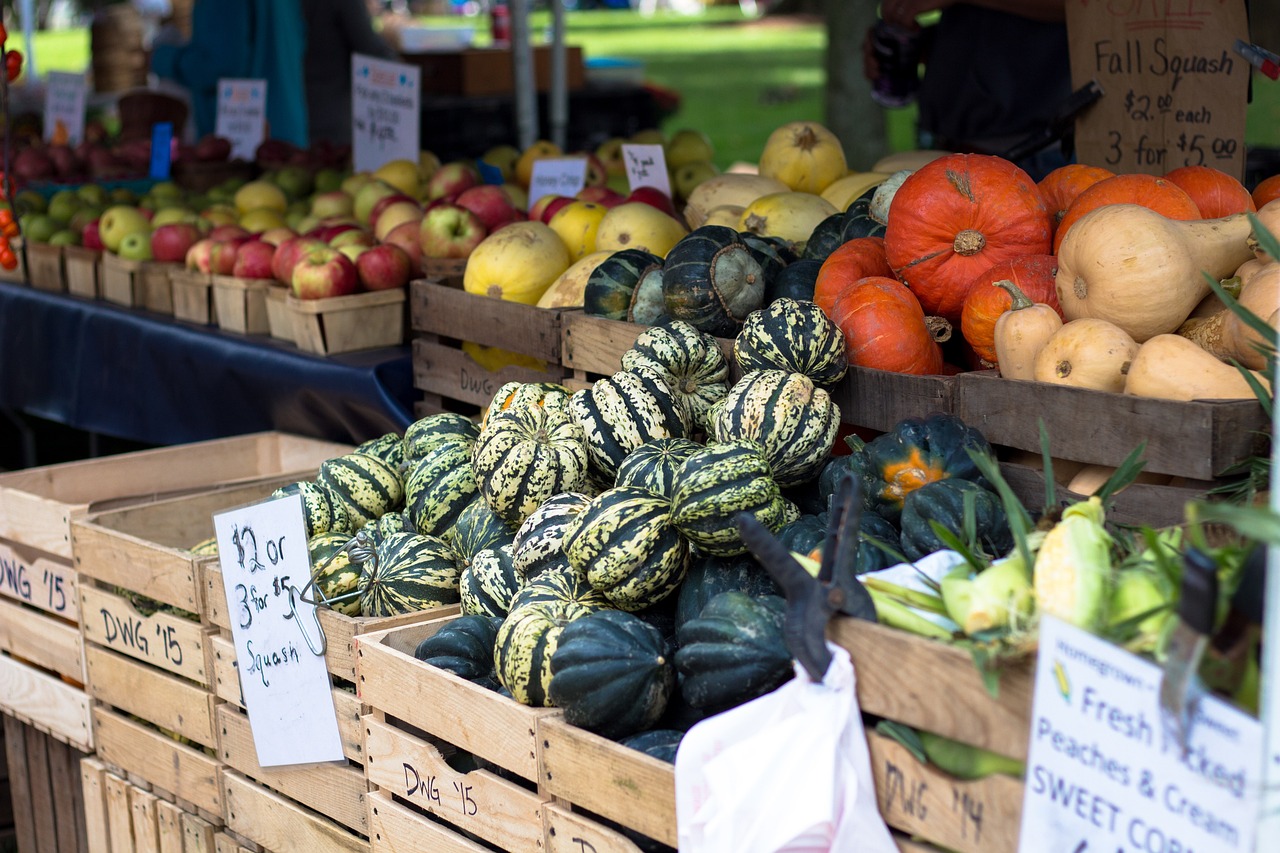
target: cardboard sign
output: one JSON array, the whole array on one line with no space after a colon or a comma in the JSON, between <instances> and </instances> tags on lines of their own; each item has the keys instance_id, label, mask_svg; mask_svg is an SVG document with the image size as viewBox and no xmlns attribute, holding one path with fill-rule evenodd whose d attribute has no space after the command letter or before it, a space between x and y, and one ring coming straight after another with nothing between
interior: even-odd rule
<instances>
[{"instance_id":1,"label":"cardboard sign","mask_svg":"<svg viewBox=\"0 0 1280 853\"><path fill-rule=\"evenodd\" d=\"M663 145L655 145L623 144L622 151L630 189L634 191L638 187L646 186L656 188L669 197L672 195Z\"/></svg>"},{"instance_id":2,"label":"cardboard sign","mask_svg":"<svg viewBox=\"0 0 1280 853\"><path fill-rule=\"evenodd\" d=\"M1259 722L1214 697L1203 698L1185 751L1163 731L1158 695L1162 669L1086 632L1046 616L1041 623L1019 853L1079 853L1083 851L1210 851L1249 853L1253 852L1260 793L1262 734Z\"/></svg>"},{"instance_id":3,"label":"cardboard sign","mask_svg":"<svg viewBox=\"0 0 1280 853\"><path fill-rule=\"evenodd\" d=\"M587 164L586 158L546 158L537 160L533 164L528 195L530 210L542 196L551 195L574 196L584 188Z\"/></svg>"},{"instance_id":4,"label":"cardboard sign","mask_svg":"<svg viewBox=\"0 0 1280 853\"><path fill-rule=\"evenodd\" d=\"M259 764L263 767L343 760L342 744L331 693L330 679L322 653L322 634L313 605L301 600L300 591L310 579L310 566L301 497L296 494L216 514L214 520L225 591L230 612L242 693L251 725Z\"/></svg>"},{"instance_id":5,"label":"cardboard sign","mask_svg":"<svg viewBox=\"0 0 1280 853\"><path fill-rule=\"evenodd\" d=\"M400 159L418 162L420 130L421 69L416 66L385 61L355 53L352 58L353 159L355 171L373 171L390 161Z\"/></svg>"},{"instance_id":6,"label":"cardboard sign","mask_svg":"<svg viewBox=\"0 0 1280 853\"><path fill-rule=\"evenodd\" d=\"M1066 5L1072 82L1076 89L1095 79L1103 90L1103 98L1086 111L1076 123L1077 161L1105 167L1117 173L1163 174L1185 165L1207 165L1242 179L1244 174L1246 97L1251 65L1232 48L1238 38L1248 38L1244 0L1183 0L1177 3L1099 2L1095 0L1069 0Z\"/></svg>"},{"instance_id":7,"label":"cardboard sign","mask_svg":"<svg viewBox=\"0 0 1280 853\"><path fill-rule=\"evenodd\" d=\"M231 158L252 161L259 145L266 137L266 118L267 84L265 80L255 79L221 79L218 84L217 113L215 131L216 135L228 139L232 145Z\"/></svg>"},{"instance_id":8,"label":"cardboard sign","mask_svg":"<svg viewBox=\"0 0 1280 853\"><path fill-rule=\"evenodd\" d=\"M87 83L84 74L51 71L47 74L44 109L44 139L52 143L74 145L82 141L84 135Z\"/></svg>"}]
</instances>

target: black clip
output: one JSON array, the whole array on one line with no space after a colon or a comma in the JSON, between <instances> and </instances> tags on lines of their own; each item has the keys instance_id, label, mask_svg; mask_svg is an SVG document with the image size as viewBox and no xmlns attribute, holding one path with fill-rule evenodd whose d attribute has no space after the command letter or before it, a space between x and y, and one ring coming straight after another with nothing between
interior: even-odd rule
<instances>
[{"instance_id":1,"label":"black clip","mask_svg":"<svg viewBox=\"0 0 1280 853\"><path fill-rule=\"evenodd\" d=\"M1036 153L1054 143L1065 138L1072 129L1077 118L1089 107L1099 100L1105 94L1096 80L1091 80L1085 85L1074 91L1060 104L1054 116L1045 127L1034 132L1011 147L1001 157L1011 161L1017 161Z\"/></svg>"},{"instance_id":2,"label":"black clip","mask_svg":"<svg viewBox=\"0 0 1280 853\"><path fill-rule=\"evenodd\" d=\"M736 517L739 531L749 550L784 590L787 603L784 635L787 648L815 682L823 681L832 658L825 639L826 625L836 612L876 622L875 606L869 594L856 579L854 570L859 546L861 496L857 481L852 474L845 474L831 499L829 521L820 569L816 578L795 560L788 549L752 515L742 512Z\"/></svg>"}]
</instances>

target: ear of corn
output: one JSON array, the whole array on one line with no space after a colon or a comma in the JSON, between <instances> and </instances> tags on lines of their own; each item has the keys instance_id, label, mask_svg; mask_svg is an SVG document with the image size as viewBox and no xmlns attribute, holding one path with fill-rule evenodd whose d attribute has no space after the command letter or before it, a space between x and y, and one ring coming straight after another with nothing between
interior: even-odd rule
<instances>
[{"instance_id":1,"label":"ear of corn","mask_svg":"<svg viewBox=\"0 0 1280 853\"><path fill-rule=\"evenodd\" d=\"M1112 569L1111 558L1112 539L1103 526L1105 516L1101 500L1096 496L1066 508L1062 518L1047 535L1036 557L1034 567L1034 592L1038 609L1086 630L1097 630L1104 622L1108 601L1108 584Z\"/></svg>"}]
</instances>

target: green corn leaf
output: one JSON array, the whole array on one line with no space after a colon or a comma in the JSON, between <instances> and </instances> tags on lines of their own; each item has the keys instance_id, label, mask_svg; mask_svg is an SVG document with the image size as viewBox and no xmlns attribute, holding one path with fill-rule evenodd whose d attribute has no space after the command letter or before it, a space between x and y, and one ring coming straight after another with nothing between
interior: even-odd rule
<instances>
[{"instance_id":1,"label":"green corn leaf","mask_svg":"<svg viewBox=\"0 0 1280 853\"><path fill-rule=\"evenodd\" d=\"M1034 524L1024 507L1000 472L998 463L992 455L969 450L968 454L983 475L994 488L1000 497L1016 547L1026 566L1034 566L1034 559L1027 542L1027 536Z\"/></svg>"},{"instance_id":2,"label":"green corn leaf","mask_svg":"<svg viewBox=\"0 0 1280 853\"><path fill-rule=\"evenodd\" d=\"M1113 495L1134 482L1145 466L1145 462L1143 458L1146 442L1144 441L1132 451L1099 489L1094 492L1102 501L1105 505Z\"/></svg>"},{"instance_id":3,"label":"green corn leaf","mask_svg":"<svg viewBox=\"0 0 1280 853\"><path fill-rule=\"evenodd\" d=\"M1038 418L1039 435L1045 485L1045 501L1044 510L1048 513L1056 504L1056 483L1053 468L1048 431L1043 418Z\"/></svg>"},{"instance_id":4,"label":"green corn leaf","mask_svg":"<svg viewBox=\"0 0 1280 853\"><path fill-rule=\"evenodd\" d=\"M898 722L889 720L880 720L875 727L876 733L893 740L903 747L922 764L929 764L928 759L921 741L915 730L910 727Z\"/></svg>"},{"instance_id":5,"label":"green corn leaf","mask_svg":"<svg viewBox=\"0 0 1280 853\"><path fill-rule=\"evenodd\" d=\"M1249 213L1247 216L1253 228L1253 234L1260 247L1273 259L1280 259L1280 241L1265 227L1254 213Z\"/></svg>"}]
</instances>

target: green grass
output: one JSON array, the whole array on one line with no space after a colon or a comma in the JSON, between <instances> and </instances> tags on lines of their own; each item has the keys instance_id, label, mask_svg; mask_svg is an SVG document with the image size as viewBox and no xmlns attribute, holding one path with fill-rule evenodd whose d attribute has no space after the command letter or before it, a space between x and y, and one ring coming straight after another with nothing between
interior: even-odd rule
<instances>
[{"instance_id":1,"label":"green grass","mask_svg":"<svg viewBox=\"0 0 1280 853\"><path fill-rule=\"evenodd\" d=\"M648 19L626 11L571 11L567 16L568 42L582 46L588 58L611 57L643 61L649 81L680 93L680 110L664 122L664 130L670 132L683 127L699 128L712 139L720 167L739 160L756 161L769 132L781 124L798 119L823 120L823 57L826 39L824 26L819 20L747 20L734 6L718 6L692 18L663 11ZM1254 147L1280 147L1280 83L1255 75L1245 141ZM41 70L82 70L88 65L88 32L83 30L37 33L36 50ZM888 111L886 151L914 147L914 108ZM475 24L481 43L487 38L487 18L430 18L430 23ZM550 23L549 12L536 13L530 23L535 34L544 32Z\"/></svg>"}]
</instances>

